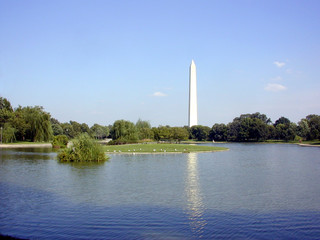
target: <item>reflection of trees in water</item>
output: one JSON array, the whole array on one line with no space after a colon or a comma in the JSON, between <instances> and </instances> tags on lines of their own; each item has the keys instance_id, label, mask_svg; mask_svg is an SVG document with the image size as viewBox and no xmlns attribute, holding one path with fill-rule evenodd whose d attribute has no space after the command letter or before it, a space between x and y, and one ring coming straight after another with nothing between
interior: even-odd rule
<instances>
[{"instance_id":1,"label":"reflection of trees in water","mask_svg":"<svg viewBox=\"0 0 320 240\"><path fill-rule=\"evenodd\" d=\"M200 187L198 174L197 157L197 153L188 153L187 171L187 175L186 184L185 190L187 195L187 211L189 215L191 229L198 237L202 237L204 228L207 223L203 218L204 208Z\"/></svg>"},{"instance_id":2,"label":"reflection of trees in water","mask_svg":"<svg viewBox=\"0 0 320 240\"><path fill-rule=\"evenodd\" d=\"M32 161L38 161L54 159L56 155L57 154L51 150L53 149L49 148L19 148L15 149L4 149L0 151L1 160L27 160L28 162Z\"/></svg>"},{"instance_id":3,"label":"reflection of trees in water","mask_svg":"<svg viewBox=\"0 0 320 240\"><path fill-rule=\"evenodd\" d=\"M77 169L97 169L99 167L104 165L105 163L104 161L92 162L62 162L58 161L59 164L65 165L69 165Z\"/></svg>"}]
</instances>

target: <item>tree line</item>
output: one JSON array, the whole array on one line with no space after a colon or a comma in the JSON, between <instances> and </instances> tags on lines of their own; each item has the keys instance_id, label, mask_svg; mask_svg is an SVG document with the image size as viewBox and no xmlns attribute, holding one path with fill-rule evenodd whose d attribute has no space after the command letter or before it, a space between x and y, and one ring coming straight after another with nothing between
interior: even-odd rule
<instances>
[{"instance_id":1,"label":"tree line","mask_svg":"<svg viewBox=\"0 0 320 240\"><path fill-rule=\"evenodd\" d=\"M26 141L30 141L39 142L52 140L54 136L59 136L63 135L70 139L74 138L83 133L87 133L92 137L97 139L112 138L112 144L119 144L143 141L172 141L179 142L185 140L192 139L200 141L221 141L244 142L253 142L271 140L282 140L286 141L295 140L311 140L320 139L320 116L313 114L307 116L299 121L298 124L291 122L287 117L281 117L273 123L265 114L256 113L250 114L243 114L233 119L233 121L227 124L215 124L211 127L199 125L190 127L186 126L182 127L160 126L156 127L152 127L148 121L144 121L140 119L135 123L125 120L117 120L111 125L102 126L104 125L94 124L91 128L85 123L79 123L75 121L71 121L63 123L54 118L40 106L12 108L11 103L5 98L0 97L0 118L1 136L3 142Z\"/></svg>"}]
</instances>

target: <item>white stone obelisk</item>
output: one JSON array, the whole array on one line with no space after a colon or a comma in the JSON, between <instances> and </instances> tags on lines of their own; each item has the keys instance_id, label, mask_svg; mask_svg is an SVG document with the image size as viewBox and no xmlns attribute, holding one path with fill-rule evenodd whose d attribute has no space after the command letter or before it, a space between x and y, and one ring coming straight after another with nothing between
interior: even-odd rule
<instances>
[{"instance_id":1,"label":"white stone obelisk","mask_svg":"<svg viewBox=\"0 0 320 240\"><path fill-rule=\"evenodd\" d=\"M196 70L196 66L193 60L192 60L189 71L189 127L191 127L195 125L198 125L198 120L197 101L197 89Z\"/></svg>"}]
</instances>

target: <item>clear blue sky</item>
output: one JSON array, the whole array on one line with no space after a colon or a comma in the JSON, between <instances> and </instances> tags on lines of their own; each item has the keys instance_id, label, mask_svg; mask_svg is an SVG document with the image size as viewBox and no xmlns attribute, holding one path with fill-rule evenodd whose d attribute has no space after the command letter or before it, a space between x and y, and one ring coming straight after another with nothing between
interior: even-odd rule
<instances>
[{"instance_id":1,"label":"clear blue sky","mask_svg":"<svg viewBox=\"0 0 320 240\"><path fill-rule=\"evenodd\" d=\"M90 125L96 123L107 125L119 119L124 119L136 122L139 118L150 121L153 126L163 125L182 126L188 124L188 72L193 58L197 67L199 124L211 126L215 123L228 123L241 114L258 112L266 114L273 122L283 115L295 123L309 114L320 114L320 1L271 0L197 1L142 1L138 0L128 1L87 0L47 1L0 0L0 95L9 99L13 107L41 105L55 118L62 122L72 120Z\"/></svg>"}]
</instances>

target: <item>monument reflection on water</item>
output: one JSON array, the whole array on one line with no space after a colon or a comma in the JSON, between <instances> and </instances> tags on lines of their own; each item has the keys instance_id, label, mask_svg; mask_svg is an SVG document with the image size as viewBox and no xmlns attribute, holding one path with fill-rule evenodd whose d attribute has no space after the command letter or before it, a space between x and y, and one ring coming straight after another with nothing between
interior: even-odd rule
<instances>
[{"instance_id":1,"label":"monument reflection on water","mask_svg":"<svg viewBox=\"0 0 320 240\"><path fill-rule=\"evenodd\" d=\"M201 236L204 230L205 225L207 224L203 216L205 210L202 197L201 188L199 181L198 166L198 157L197 153L189 153L187 163L187 175L185 189L186 194L187 198L187 212L189 216L191 230L199 236Z\"/></svg>"}]
</instances>

